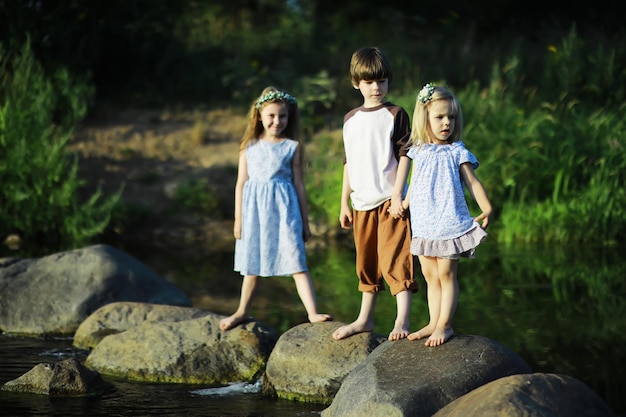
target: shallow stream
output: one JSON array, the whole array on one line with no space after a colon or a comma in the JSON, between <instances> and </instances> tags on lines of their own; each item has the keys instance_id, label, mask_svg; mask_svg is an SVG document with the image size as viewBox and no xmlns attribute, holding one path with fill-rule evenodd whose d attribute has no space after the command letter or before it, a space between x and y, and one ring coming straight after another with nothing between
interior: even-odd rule
<instances>
[{"instance_id":1,"label":"shallow stream","mask_svg":"<svg viewBox=\"0 0 626 417\"><path fill-rule=\"evenodd\" d=\"M535 372L568 374L584 382L607 402L619 416L626 416L626 316L626 265L620 250L563 248L502 248L489 243L479 247L475 260L462 260L459 269L460 298L454 324L457 333L482 335L497 341L519 354ZM118 417L161 416L220 416L277 417L318 415L325 406L264 398L255 384L235 384L225 387L166 384L149 384L109 380L116 389L103 395L87 398L52 398L42 395L29 395L0 392L0 410L3 416L57 416L61 417L96 416ZM232 269L232 253L206 253L184 254L172 248L120 248L136 257L187 293L194 301L194 306L226 315L237 305L240 278ZM352 249L348 247L333 246L309 251L309 264L315 285L320 311L332 313L338 321L349 322L355 318L360 304L360 295L357 291ZM71 339L40 339L18 338L0 335L0 384L18 377L39 363L57 361L73 356L83 360L88 352L73 348ZM264 281L255 299L252 314L281 332L306 320L291 278L272 278ZM388 334L395 318L395 300L388 293L380 295L375 314L377 333ZM423 280L418 272L418 280L423 287L412 302L412 331L428 321Z\"/></svg>"}]
</instances>

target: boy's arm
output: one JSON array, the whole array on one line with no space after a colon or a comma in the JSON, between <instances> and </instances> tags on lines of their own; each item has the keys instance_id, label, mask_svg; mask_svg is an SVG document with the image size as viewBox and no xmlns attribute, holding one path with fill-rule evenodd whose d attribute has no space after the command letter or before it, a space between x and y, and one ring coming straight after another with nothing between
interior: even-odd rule
<instances>
[{"instance_id":1,"label":"boy's arm","mask_svg":"<svg viewBox=\"0 0 626 417\"><path fill-rule=\"evenodd\" d=\"M396 113L394 121L394 130L392 135L392 139L394 149L394 153L397 159L407 154L408 150L411 146L410 143L411 129L410 120L407 112L403 108L398 106L399 111Z\"/></svg>"},{"instance_id":2,"label":"boy's arm","mask_svg":"<svg viewBox=\"0 0 626 417\"><path fill-rule=\"evenodd\" d=\"M410 159L406 156L401 156L397 170L396 178L391 198L391 204L388 212L395 218L401 217L404 213L405 208L402 199L404 190L406 186L406 183L410 166Z\"/></svg>"},{"instance_id":3,"label":"boy's arm","mask_svg":"<svg viewBox=\"0 0 626 417\"><path fill-rule=\"evenodd\" d=\"M297 195L302 219L303 233L303 238L305 242L310 238L311 234L308 217L308 207L307 196L301 160L301 155L300 144L297 148L292 160L293 180Z\"/></svg>"},{"instance_id":4,"label":"boy's arm","mask_svg":"<svg viewBox=\"0 0 626 417\"><path fill-rule=\"evenodd\" d=\"M352 209L350 205L350 199L351 189L349 179L348 171L346 162L344 163L343 178L342 184L341 203L340 213L339 218L340 226L345 229L349 229L352 223L353 219L352 213Z\"/></svg>"},{"instance_id":5,"label":"boy's arm","mask_svg":"<svg viewBox=\"0 0 626 417\"><path fill-rule=\"evenodd\" d=\"M490 218L492 213L492 207L487 195L485 188L475 174L472 164L468 162L461 165L460 170L462 178L475 201L476 201L482 212L479 216L474 219L478 223L482 222L481 228L485 229L488 227Z\"/></svg>"}]
</instances>

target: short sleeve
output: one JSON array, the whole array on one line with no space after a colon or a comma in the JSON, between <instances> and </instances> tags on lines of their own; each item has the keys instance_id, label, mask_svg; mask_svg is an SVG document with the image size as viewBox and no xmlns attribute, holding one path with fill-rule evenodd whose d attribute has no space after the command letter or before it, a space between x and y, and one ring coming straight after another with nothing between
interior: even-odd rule
<instances>
[{"instance_id":1,"label":"short sleeve","mask_svg":"<svg viewBox=\"0 0 626 417\"><path fill-rule=\"evenodd\" d=\"M473 169L477 169L479 165L477 158L468 150L462 142L458 142L454 144L457 145L459 161L459 166L465 163L470 163Z\"/></svg>"},{"instance_id":2,"label":"short sleeve","mask_svg":"<svg viewBox=\"0 0 626 417\"><path fill-rule=\"evenodd\" d=\"M410 119L407 112L401 106L394 106L396 111L394 115L394 130L392 138L396 158L398 159L402 156L406 156L407 152L410 147L409 141L411 133Z\"/></svg>"}]
</instances>

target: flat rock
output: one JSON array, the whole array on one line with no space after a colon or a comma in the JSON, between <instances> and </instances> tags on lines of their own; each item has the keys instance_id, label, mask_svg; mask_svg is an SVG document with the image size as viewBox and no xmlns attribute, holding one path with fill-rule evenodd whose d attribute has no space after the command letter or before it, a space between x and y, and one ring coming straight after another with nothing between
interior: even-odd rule
<instances>
[{"instance_id":1,"label":"flat rock","mask_svg":"<svg viewBox=\"0 0 626 417\"><path fill-rule=\"evenodd\" d=\"M86 248L63 252L36 259L10 259L0 263L0 332L35 337L40 336L71 335L88 316L102 306L117 301L130 301L183 306L191 306L191 300L180 290L133 257L108 245L95 245Z\"/></svg>"},{"instance_id":2,"label":"flat rock","mask_svg":"<svg viewBox=\"0 0 626 417\"><path fill-rule=\"evenodd\" d=\"M372 352L376 347L386 340L386 337L368 332L357 334L342 340L335 340L331 334L344 323L335 322L307 323L293 327L281 335L269 358L263 380L264 392L268 395L305 402L330 403L337 392L344 378Z\"/></svg>"},{"instance_id":3,"label":"flat rock","mask_svg":"<svg viewBox=\"0 0 626 417\"><path fill-rule=\"evenodd\" d=\"M72 358L56 363L42 363L37 365L23 375L15 379L4 384L1 389L4 391L26 393L43 394L57 397L74 396L84 396L97 394L102 392L109 387L102 379L98 373L88 369L77 360Z\"/></svg>"},{"instance_id":4,"label":"flat rock","mask_svg":"<svg viewBox=\"0 0 626 417\"><path fill-rule=\"evenodd\" d=\"M322 417L360 417L364 416L399 417L429 417L454 400L483 385L505 376L532 372L530 368L517 354L496 342L484 337L469 335L456 335L443 345L435 347L425 347L423 341L410 341L406 339L381 344L358 366L346 377L330 406L322 412Z\"/></svg>"},{"instance_id":5,"label":"flat rock","mask_svg":"<svg viewBox=\"0 0 626 417\"><path fill-rule=\"evenodd\" d=\"M514 375L501 378L476 389L452 402L437 412L433 417L479 417L490 416L513 417L613 417L614 414L608 405L594 392L582 382L570 376L554 374L535 373L535 374Z\"/></svg>"},{"instance_id":6,"label":"flat rock","mask_svg":"<svg viewBox=\"0 0 626 417\"><path fill-rule=\"evenodd\" d=\"M175 306L133 302L114 302L101 307L93 313L84 321L80 325L74 334L73 345L78 348L87 349L93 348L106 336L119 333L146 322L174 322L187 320L208 315L207 311L190 307Z\"/></svg>"},{"instance_id":7,"label":"flat rock","mask_svg":"<svg viewBox=\"0 0 626 417\"><path fill-rule=\"evenodd\" d=\"M278 334L270 327L254 320L243 323L228 331L220 331L219 322L224 316L208 312L204 316L193 319L177 321L144 322L123 332L106 336L94 348L85 361L86 366L102 374L133 381L223 385L233 382L256 382L264 372L268 358L278 338Z\"/></svg>"}]
</instances>

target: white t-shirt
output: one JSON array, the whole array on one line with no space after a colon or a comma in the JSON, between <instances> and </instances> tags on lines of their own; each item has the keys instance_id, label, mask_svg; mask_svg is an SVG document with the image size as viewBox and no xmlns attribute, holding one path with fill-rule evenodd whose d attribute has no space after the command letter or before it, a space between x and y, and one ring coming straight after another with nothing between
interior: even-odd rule
<instances>
[{"instance_id":1,"label":"white t-shirt","mask_svg":"<svg viewBox=\"0 0 626 417\"><path fill-rule=\"evenodd\" d=\"M343 134L345 157L351 190L351 201L353 209L361 211L371 210L391 198L396 177L399 158L407 154L407 145L410 135L410 122L408 113L401 107L388 102L376 107L368 108L361 106L350 111L344 116Z\"/></svg>"}]
</instances>

